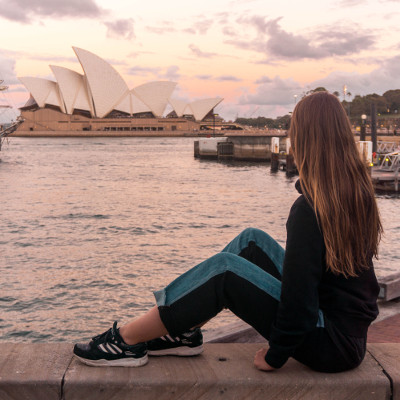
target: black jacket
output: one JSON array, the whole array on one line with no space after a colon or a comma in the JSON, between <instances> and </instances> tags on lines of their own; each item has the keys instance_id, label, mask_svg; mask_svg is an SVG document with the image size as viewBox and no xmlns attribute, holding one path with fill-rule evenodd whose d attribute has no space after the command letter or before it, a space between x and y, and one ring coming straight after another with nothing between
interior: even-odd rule
<instances>
[{"instance_id":1,"label":"black jacket","mask_svg":"<svg viewBox=\"0 0 400 400\"><path fill-rule=\"evenodd\" d=\"M272 328L269 343L270 347L266 355L265 359L268 364L276 368L281 367L300 345L308 333L316 329L318 318L318 309L322 310L325 320L330 320L326 327L334 325L342 334L362 338L366 337L368 327L378 314L378 310L376 302L379 290L372 262L369 269L361 271L357 277L346 278L342 275L335 275L327 269L325 259L325 247L322 233L318 225L316 215L303 194L293 204L286 224L287 232L286 250L283 269L281 298L275 323ZM296 185L299 191L299 180Z\"/></svg>"}]
</instances>

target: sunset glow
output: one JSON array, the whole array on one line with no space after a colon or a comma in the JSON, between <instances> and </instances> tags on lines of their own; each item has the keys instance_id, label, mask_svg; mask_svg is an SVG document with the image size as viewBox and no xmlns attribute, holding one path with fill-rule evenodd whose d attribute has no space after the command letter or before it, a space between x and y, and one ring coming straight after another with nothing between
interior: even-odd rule
<instances>
[{"instance_id":1,"label":"sunset glow","mask_svg":"<svg viewBox=\"0 0 400 400\"><path fill-rule=\"evenodd\" d=\"M2 121L15 119L18 107L25 103L29 95L16 76L33 76L54 79L49 65L60 65L82 72L71 47L77 46L101 56L117 69L130 88L153 80L171 80L179 83L174 97L190 100L207 97L223 97L224 101L215 110L228 121L239 116L259 116L275 117L293 110L295 95L300 98L303 93L318 86L323 86L332 91L341 91L345 83L351 95L373 93L381 94L387 90L400 88L400 47L399 34L400 0L327 0L300 2L285 0L273 3L260 0L223 0L218 2L207 0L195 3L180 0L144 2L117 0L79 0L46 2L39 0L0 0L1 33L3 39L0 51L0 76L10 88L0 99L0 104L10 104L15 108L5 112L1 117Z\"/></svg>"}]
</instances>

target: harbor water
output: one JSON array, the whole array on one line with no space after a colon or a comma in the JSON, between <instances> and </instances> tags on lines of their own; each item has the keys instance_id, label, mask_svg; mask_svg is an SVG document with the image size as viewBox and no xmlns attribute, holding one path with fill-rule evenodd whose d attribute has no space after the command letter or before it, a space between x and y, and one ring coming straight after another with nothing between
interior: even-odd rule
<instances>
[{"instance_id":1,"label":"harbor water","mask_svg":"<svg viewBox=\"0 0 400 400\"><path fill-rule=\"evenodd\" d=\"M284 246L285 240L285 223L291 205L298 195L294 188L296 177L287 178L283 172L271 173L267 163L226 163L193 159L193 138L11 138L1 151L0 174L1 215L0 224L0 341L29 342L77 341L88 338L109 328L115 319L123 323L142 313L154 304L153 291L160 289L184 271L217 252L244 228L251 226L266 230ZM400 271L400 238L399 197L379 195L378 201L385 231L380 252L381 256L376 265L378 275ZM236 319L225 310L209 326L220 326Z\"/></svg>"}]
</instances>

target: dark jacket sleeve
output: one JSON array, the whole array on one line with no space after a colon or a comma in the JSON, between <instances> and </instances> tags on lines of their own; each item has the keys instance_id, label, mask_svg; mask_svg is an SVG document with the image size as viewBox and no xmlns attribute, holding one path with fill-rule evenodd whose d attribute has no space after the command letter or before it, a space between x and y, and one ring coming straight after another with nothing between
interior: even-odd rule
<instances>
[{"instance_id":1,"label":"dark jacket sleeve","mask_svg":"<svg viewBox=\"0 0 400 400\"><path fill-rule=\"evenodd\" d=\"M287 223L287 237L285 257L283 266L281 299L278 309L276 320L272 327L269 343L269 349L265 357L266 362L273 367L280 368L295 351L302 342L306 334L315 328L318 320L319 300L318 288L321 280L323 266L324 248L323 238L314 212L303 195L296 200L291 209Z\"/></svg>"}]
</instances>

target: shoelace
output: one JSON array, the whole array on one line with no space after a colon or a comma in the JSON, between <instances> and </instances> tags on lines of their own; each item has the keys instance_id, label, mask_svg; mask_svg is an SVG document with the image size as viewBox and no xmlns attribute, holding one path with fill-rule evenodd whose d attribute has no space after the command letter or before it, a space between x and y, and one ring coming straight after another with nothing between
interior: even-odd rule
<instances>
[{"instance_id":1,"label":"shoelace","mask_svg":"<svg viewBox=\"0 0 400 400\"><path fill-rule=\"evenodd\" d=\"M111 340L109 339L115 340L115 334L116 322L114 322L113 327L108 330L107 331L92 338L92 340L94 343L103 342L107 342Z\"/></svg>"}]
</instances>

